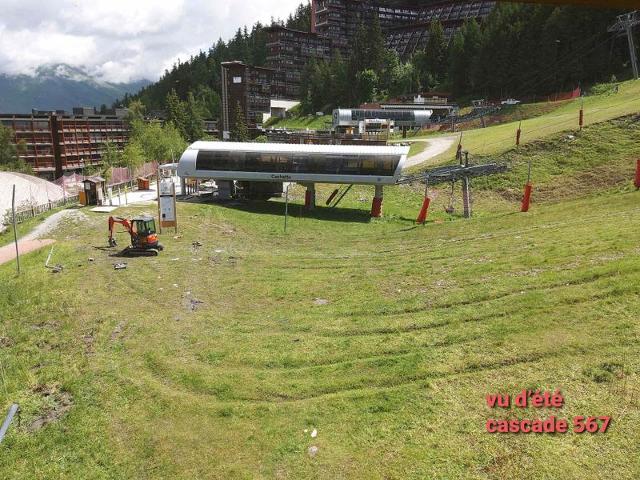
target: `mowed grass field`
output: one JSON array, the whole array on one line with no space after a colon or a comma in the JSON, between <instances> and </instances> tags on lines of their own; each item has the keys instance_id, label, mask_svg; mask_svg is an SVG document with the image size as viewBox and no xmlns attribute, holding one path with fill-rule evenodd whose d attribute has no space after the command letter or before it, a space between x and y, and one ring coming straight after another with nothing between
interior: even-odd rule
<instances>
[{"instance_id":1,"label":"mowed grass field","mask_svg":"<svg viewBox=\"0 0 640 480\"><path fill-rule=\"evenodd\" d=\"M20 426L14 423L0 448L0 478L208 478L367 479L638 478L640 474L640 347L638 343L640 300L640 194L632 186L633 164L638 153L636 119L590 127L572 143L560 136L505 156L515 169L493 180L474 181L474 218L467 220L443 213L449 201L447 187L433 191L434 206L426 226L413 225L423 192L420 185L386 188L383 219L368 219L373 188L354 188L337 209L320 208L310 215L302 212L303 190L293 189L287 233L283 233L283 201L231 204L179 203L180 235L165 231L161 237L166 249L156 258L125 259L128 269L116 271L106 246L106 216L86 211L89 220L80 228L65 224L57 232L52 262L66 266L58 275L43 268L48 249L22 257L23 274L16 278L13 264L0 265L0 407L5 411L13 401L23 406ZM607 433L542 435L490 434L484 430L487 418L545 418L551 415L562 417L610 415L613 420ZM523 389L561 390L566 400L563 409L492 410L485 405L487 393L517 393ZM522 166L533 158L538 188L545 193L527 215L519 213L515 190L524 182ZM116 214L156 213L154 204L120 209ZM571 184L590 181L591 188L559 189L563 179ZM333 187L320 188L317 203L322 204ZM599 170L598 182L584 174Z\"/></svg>"}]
</instances>

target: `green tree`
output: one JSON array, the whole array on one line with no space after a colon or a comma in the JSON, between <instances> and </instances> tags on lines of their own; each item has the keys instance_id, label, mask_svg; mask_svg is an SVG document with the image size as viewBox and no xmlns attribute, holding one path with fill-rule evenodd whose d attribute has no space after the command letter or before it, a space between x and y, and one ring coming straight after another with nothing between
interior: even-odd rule
<instances>
[{"instance_id":1,"label":"green tree","mask_svg":"<svg viewBox=\"0 0 640 480\"><path fill-rule=\"evenodd\" d=\"M115 144L111 141L108 141L103 144L101 151L101 164L95 168L95 173L97 173L106 180L109 181L111 177L112 167L122 166L122 153L117 148ZM92 174L94 171L90 168L86 173Z\"/></svg>"},{"instance_id":2,"label":"green tree","mask_svg":"<svg viewBox=\"0 0 640 480\"><path fill-rule=\"evenodd\" d=\"M442 25L439 21L435 20L431 22L429 29L429 36L425 52L426 67L428 72L437 83L443 81L446 73L447 59L447 44Z\"/></svg>"},{"instance_id":3,"label":"green tree","mask_svg":"<svg viewBox=\"0 0 640 480\"><path fill-rule=\"evenodd\" d=\"M26 150L24 142L15 145L13 141L13 131L9 128L0 125L0 170L19 172L32 174L32 170L30 166L20 158L20 154Z\"/></svg>"},{"instance_id":4,"label":"green tree","mask_svg":"<svg viewBox=\"0 0 640 480\"><path fill-rule=\"evenodd\" d=\"M378 77L375 71L371 69L367 69L358 73L356 77L356 86L358 98L357 100L359 104L372 101L375 95L378 84Z\"/></svg>"},{"instance_id":5,"label":"green tree","mask_svg":"<svg viewBox=\"0 0 640 480\"><path fill-rule=\"evenodd\" d=\"M239 142L249 142L249 133L244 114L239 103L236 108L235 117L235 121L230 134L232 141Z\"/></svg>"},{"instance_id":6,"label":"green tree","mask_svg":"<svg viewBox=\"0 0 640 480\"><path fill-rule=\"evenodd\" d=\"M187 147L187 143L175 126L171 123L166 123L163 125L158 120L153 122L134 122L129 145L135 145L134 150L129 151L125 150L124 157L130 157L126 160L135 163L140 162L140 153L144 161L156 161L160 163L175 162Z\"/></svg>"},{"instance_id":7,"label":"green tree","mask_svg":"<svg viewBox=\"0 0 640 480\"><path fill-rule=\"evenodd\" d=\"M190 142L194 142L203 138L204 134L203 127L203 120L200 113L199 108L192 92L189 92L185 106L185 127L186 139Z\"/></svg>"},{"instance_id":8,"label":"green tree","mask_svg":"<svg viewBox=\"0 0 640 480\"><path fill-rule=\"evenodd\" d=\"M122 153L121 160L121 165L134 169L141 166L145 163L145 155L141 145L135 141L130 141L125 147Z\"/></svg>"},{"instance_id":9,"label":"green tree","mask_svg":"<svg viewBox=\"0 0 640 480\"><path fill-rule=\"evenodd\" d=\"M414 66L410 61L405 63L398 63L394 68L391 74L392 79L389 91L390 96L398 96L413 93L419 90L419 85L418 76Z\"/></svg>"},{"instance_id":10,"label":"green tree","mask_svg":"<svg viewBox=\"0 0 640 480\"><path fill-rule=\"evenodd\" d=\"M465 54L465 37L462 30L456 33L452 42L450 53L449 77L450 79L453 95L458 96L464 94L467 90L469 86L469 78L468 71L469 65L467 57Z\"/></svg>"},{"instance_id":11,"label":"green tree","mask_svg":"<svg viewBox=\"0 0 640 480\"><path fill-rule=\"evenodd\" d=\"M378 74L381 72L384 66L385 56L387 50L385 46L385 38L382 31L378 15L374 15L366 35L366 58L367 56L366 68L369 68L373 70Z\"/></svg>"},{"instance_id":12,"label":"green tree","mask_svg":"<svg viewBox=\"0 0 640 480\"><path fill-rule=\"evenodd\" d=\"M18 158L16 147L13 142L13 134L12 130L0 124L0 167L4 170L15 163Z\"/></svg>"},{"instance_id":13,"label":"green tree","mask_svg":"<svg viewBox=\"0 0 640 480\"><path fill-rule=\"evenodd\" d=\"M168 94L166 98L166 105L167 121L173 124L185 139L189 137L186 124L187 120L186 107L185 103L180 100L175 89L172 89Z\"/></svg>"},{"instance_id":14,"label":"green tree","mask_svg":"<svg viewBox=\"0 0 640 480\"><path fill-rule=\"evenodd\" d=\"M130 124L135 121L143 121L145 116L146 110L145 106L141 100L136 99L131 101L128 105L128 109L127 120Z\"/></svg>"}]
</instances>

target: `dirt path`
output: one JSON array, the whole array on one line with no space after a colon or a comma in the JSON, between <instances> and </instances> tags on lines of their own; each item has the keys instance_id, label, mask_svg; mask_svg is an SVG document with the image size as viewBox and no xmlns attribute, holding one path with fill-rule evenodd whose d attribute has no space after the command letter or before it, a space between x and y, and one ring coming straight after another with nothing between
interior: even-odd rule
<instances>
[{"instance_id":1,"label":"dirt path","mask_svg":"<svg viewBox=\"0 0 640 480\"><path fill-rule=\"evenodd\" d=\"M55 240L49 239L37 239L47 234L57 228L61 221L68 218L76 222L83 221L87 218L85 214L77 210L63 210L52 215L39 224L30 232L18 240L18 246L19 254L22 255L39 249L55 242ZM0 247L0 265L15 259L15 244L11 243L3 247Z\"/></svg>"},{"instance_id":2,"label":"dirt path","mask_svg":"<svg viewBox=\"0 0 640 480\"><path fill-rule=\"evenodd\" d=\"M82 211L71 209L67 209L56 213L48 217L40 223L30 232L19 239L19 242L23 240L33 240L43 236L51 232L56 229L62 220L69 219L77 223L85 220L88 218Z\"/></svg>"},{"instance_id":3,"label":"dirt path","mask_svg":"<svg viewBox=\"0 0 640 480\"><path fill-rule=\"evenodd\" d=\"M39 249L48 245L54 244L56 240L48 239L42 240L19 240L18 243L20 256ZM16 252L15 251L15 246L13 243L0 248L0 265L6 263L15 259Z\"/></svg>"},{"instance_id":4,"label":"dirt path","mask_svg":"<svg viewBox=\"0 0 640 480\"><path fill-rule=\"evenodd\" d=\"M450 149L456 140L457 137L433 137L435 138L423 139L419 139L411 140L411 142L425 142L429 144L423 151L407 159L404 168L407 169L411 167L425 163L427 163L434 158Z\"/></svg>"}]
</instances>

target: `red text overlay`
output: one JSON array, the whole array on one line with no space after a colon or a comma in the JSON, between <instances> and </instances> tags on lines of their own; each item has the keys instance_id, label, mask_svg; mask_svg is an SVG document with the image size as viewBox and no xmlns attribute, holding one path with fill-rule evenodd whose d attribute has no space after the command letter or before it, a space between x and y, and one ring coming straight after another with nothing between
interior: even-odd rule
<instances>
[{"instance_id":1,"label":"red text overlay","mask_svg":"<svg viewBox=\"0 0 640 480\"><path fill-rule=\"evenodd\" d=\"M487 433L565 433L569 432L578 433L602 433L606 432L611 421L611 416L587 416L579 415L569 419L551 415L545 418L503 419L489 418L486 422L485 426ZM487 406L492 409L500 408L504 409L517 408L548 408L559 409L563 407L565 402L564 397L560 391L523 390L513 396L506 394L487 394L486 399Z\"/></svg>"}]
</instances>

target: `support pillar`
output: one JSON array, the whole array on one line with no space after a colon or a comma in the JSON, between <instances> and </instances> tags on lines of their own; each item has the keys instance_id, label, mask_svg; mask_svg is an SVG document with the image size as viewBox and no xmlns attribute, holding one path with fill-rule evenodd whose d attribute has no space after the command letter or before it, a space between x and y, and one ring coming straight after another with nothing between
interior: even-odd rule
<instances>
[{"instance_id":1,"label":"support pillar","mask_svg":"<svg viewBox=\"0 0 640 480\"><path fill-rule=\"evenodd\" d=\"M305 210L313 210L315 207L316 196L315 183L310 183L306 185L305 198Z\"/></svg>"},{"instance_id":2,"label":"support pillar","mask_svg":"<svg viewBox=\"0 0 640 480\"><path fill-rule=\"evenodd\" d=\"M372 204L371 213L371 217L377 218L381 217L382 209L381 211L383 199L383 185L375 185L375 193Z\"/></svg>"},{"instance_id":3,"label":"support pillar","mask_svg":"<svg viewBox=\"0 0 640 480\"><path fill-rule=\"evenodd\" d=\"M462 180L462 192L463 210L463 214L465 218L470 218L472 214L471 198L470 187L470 183L469 178L465 176Z\"/></svg>"}]
</instances>

